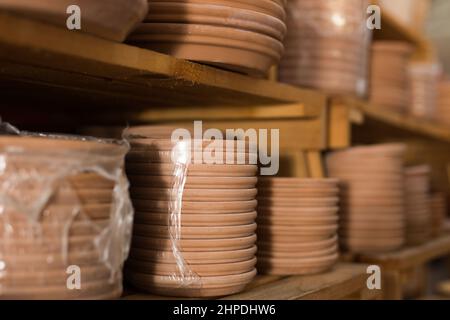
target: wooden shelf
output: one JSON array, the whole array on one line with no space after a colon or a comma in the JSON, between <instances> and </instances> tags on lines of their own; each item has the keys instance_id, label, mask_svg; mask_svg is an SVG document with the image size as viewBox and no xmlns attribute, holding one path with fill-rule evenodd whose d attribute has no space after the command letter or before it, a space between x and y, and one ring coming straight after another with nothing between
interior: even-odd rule
<instances>
[{"instance_id":1,"label":"wooden shelf","mask_svg":"<svg viewBox=\"0 0 450 320\"><path fill-rule=\"evenodd\" d=\"M363 262L381 264L386 267L405 268L413 267L417 265L424 264L434 259L450 255L450 234L447 234L432 240L422 245L413 247L408 247L395 252L382 254L364 255L358 257L357 260Z\"/></svg>"},{"instance_id":2,"label":"wooden shelf","mask_svg":"<svg viewBox=\"0 0 450 320\"><path fill-rule=\"evenodd\" d=\"M435 139L448 143L450 143L450 127L431 121L429 121L411 116L390 111L385 109L381 106L372 105L366 101L355 99L338 99L335 103L340 104L344 104L350 108L355 110L361 112L363 116L382 122L390 126L416 134Z\"/></svg>"},{"instance_id":3,"label":"wooden shelf","mask_svg":"<svg viewBox=\"0 0 450 320\"><path fill-rule=\"evenodd\" d=\"M203 116L212 117L217 113L222 118L225 112L235 118L297 118L318 116L327 102L325 95L312 90L303 89L266 80L253 78L182 60L148 50L100 39L78 32L70 31L12 15L0 13L0 83L2 87L2 113L18 114L22 119L29 110L28 118L36 117L33 122L48 120L41 110L48 110L52 120L71 120L74 112L79 122L95 118L97 124L108 123L118 118L113 112L123 112L122 123L128 119L145 121L167 117L167 110L190 107L189 113L184 113L184 118ZM97 112L91 112L94 106Z\"/></svg>"},{"instance_id":4,"label":"wooden shelf","mask_svg":"<svg viewBox=\"0 0 450 320\"><path fill-rule=\"evenodd\" d=\"M331 271L324 274L308 276L294 276L288 277L266 276L258 276L248 287L245 292L223 298L223 299L240 300L300 300L325 299L329 300L348 299L376 299L380 297L381 292L378 290L367 290L366 283L368 276L366 272L367 265L361 264L340 263ZM172 298L136 293L127 292L122 299L141 300L163 300Z\"/></svg>"}]
</instances>

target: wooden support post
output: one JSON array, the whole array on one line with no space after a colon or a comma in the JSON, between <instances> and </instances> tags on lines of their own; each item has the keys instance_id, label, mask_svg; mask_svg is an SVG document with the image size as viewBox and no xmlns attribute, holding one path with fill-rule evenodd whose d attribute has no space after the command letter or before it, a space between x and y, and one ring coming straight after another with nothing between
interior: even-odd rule
<instances>
[{"instance_id":1,"label":"wooden support post","mask_svg":"<svg viewBox=\"0 0 450 320\"><path fill-rule=\"evenodd\" d=\"M402 300L403 296L402 283L401 274L399 270L384 268L382 271L382 288L384 293L383 295L384 299L389 300Z\"/></svg>"},{"instance_id":2,"label":"wooden support post","mask_svg":"<svg viewBox=\"0 0 450 320\"><path fill-rule=\"evenodd\" d=\"M321 152L319 151L307 151L306 154L308 163L308 167L309 177L314 178L321 178L325 177L324 167L323 165Z\"/></svg>"}]
</instances>

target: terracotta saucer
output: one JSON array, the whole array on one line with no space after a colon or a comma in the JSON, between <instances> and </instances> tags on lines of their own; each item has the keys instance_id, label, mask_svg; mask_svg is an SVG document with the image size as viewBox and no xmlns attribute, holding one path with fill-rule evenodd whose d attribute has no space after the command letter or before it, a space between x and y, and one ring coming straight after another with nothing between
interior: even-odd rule
<instances>
[{"instance_id":1,"label":"terracotta saucer","mask_svg":"<svg viewBox=\"0 0 450 320\"><path fill-rule=\"evenodd\" d=\"M290 236L292 235L297 236L301 236L308 235L306 236L323 235L327 235L332 234L337 231L338 227L338 223L333 223L335 224L331 224L323 226L313 226L293 225L287 226L279 225L273 226L275 225L258 225L258 234L264 235L275 236L279 235L282 236Z\"/></svg>"},{"instance_id":2,"label":"terracotta saucer","mask_svg":"<svg viewBox=\"0 0 450 320\"><path fill-rule=\"evenodd\" d=\"M88 153L93 157L100 155L105 156L124 156L128 149L128 148L125 144L93 141L71 139L66 136L44 137L2 136L0 139L0 147L3 148L13 145L18 148L22 148L27 151L45 153L49 151L60 150L66 151L70 150L74 152Z\"/></svg>"},{"instance_id":3,"label":"terracotta saucer","mask_svg":"<svg viewBox=\"0 0 450 320\"><path fill-rule=\"evenodd\" d=\"M210 4L209 5L201 4L154 2L149 2L149 13L144 22L158 22L181 23L201 24L222 26L226 26L262 33L278 39L282 41L286 31L286 26L283 21L270 15L254 11Z\"/></svg>"},{"instance_id":4,"label":"terracotta saucer","mask_svg":"<svg viewBox=\"0 0 450 320\"><path fill-rule=\"evenodd\" d=\"M311 197L309 198L316 197L323 197L327 198L334 197L338 194L339 190L338 188L266 188L258 187L258 194L263 197Z\"/></svg>"},{"instance_id":5,"label":"terracotta saucer","mask_svg":"<svg viewBox=\"0 0 450 320\"><path fill-rule=\"evenodd\" d=\"M336 206L339 200L337 197L333 198L278 198L272 197L268 198L258 197L258 203L262 206L285 207L309 207L313 208L314 207L332 207Z\"/></svg>"},{"instance_id":6,"label":"terracotta saucer","mask_svg":"<svg viewBox=\"0 0 450 320\"><path fill-rule=\"evenodd\" d=\"M256 245L251 247L238 250L219 251L199 252L182 252L181 255L185 262L190 265L201 264L219 264L232 263L250 260L254 257L257 251ZM173 251L146 250L144 249L132 248L130 252L130 259L134 259L142 261L151 261L161 263L167 263L172 264L176 262L175 256Z\"/></svg>"},{"instance_id":7,"label":"terracotta saucer","mask_svg":"<svg viewBox=\"0 0 450 320\"><path fill-rule=\"evenodd\" d=\"M20 224L22 223L8 223L0 222L0 239L4 239L9 241L30 238L35 240L38 239L53 238L64 235L77 236L99 235L104 229L108 228L110 222L107 220L98 220L96 221L80 221L69 223L66 222L62 223L41 223L37 226L34 226L28 223ZM7 230L11 228L15 230L12 232ZM69 233L64 233L66 231Z\"/></svg>"},{"instance_id":8,"label":"terracotta saucer","mask_svg":"<svg viewBox=\"0 0 450 320\"><path fill-rule=\"evenodd\" d=\"M254 211L257 204L256 200L249 201L211 202L193 202L183 201L181 211L182 214L210 214L241 213ZM139 211L159 213L167 213L169 209L169 201L138 200L132 199L135 210Z\"/></svg>"},{"instance_id":9,"label":"terracotta saucer","mask_svg":"<svg viewBox=\"0 0 450 320\"><path fill-rule=\"evenodd\" d=\"M95 173L82 173L75 175L66 178L76 189L112 189L114 188L115 182L100 175Z\"/></svg>"},{"instance_id":10,"label":"terracotta saucer","mask_svg":"<svg viewBox=\"0 0 450 320\"><path fill-rule=\"evenodd\" d=\"M239 238L253 235L256 229L256 223L245 225L232 226L210 227L182 227L179 231L179 235L181 239L218 239ZM140 224L134 223L133 228L133 234L137 236L152 236L160 238L170 237L171 232L174 235L177 229L175 226L171 227Z\"/></svg>"},{"instance_id":11,"label":"terracotta saucer","mask_svg":"<svg viewBox=\"0 0 450 320\"><path fill-rule=\"evenodd\" d=\"M325 258L315 259L267 259L259 258L257 267L260 272L264 274L281 275L302 275L322 273L330 269L336 262L338 258L337 254Z\"/></svg>"},{"instance_id":12,"label":"terracotta saucer","mask_svg":"<svg viewBox=\"0 0 450 320\"><path fill-rule=\"evenodd\" d=\"M184 189L182 195L183 201L224 201L222 202L231 201L246 201L255 199L257 192L257 188L251 189ZM170 189L152 188L132 187L130 189L130 195L135 199L161 200L166 199L169 201L174 191Z\"/></svg>"},{"instance_id":13,"label":"terracotta saucer","mask_svg":"<svg viewBox=\"0 0 450 320\"><path fill-rule=\"evenodd\" d=\"M27 300L32 299L55 300L76 299L82 299L90 297L94 298L98 296L102 296L106 294L110 294L110 292L117 291L118 285L117 283L111 283L107 280L99 280L101 281L84 282L80 290L68 290L66 283L60 285L38 286L25 286L21 287L13 286L2 289L2 298L7 299L11 299L18 298Z\"/></svg>"},{"instance_id":14,"label":"terracotta saucer","mask_svg":"<svg viewBox=\"0 0 450 320\"><path fill-rule=\"evenodd\" d=\"M206 227L231 226L246 225L254 222L257 216L256 210L252 212L242 213L213 214L215 215L205 214L182 214L181 219L181 226L199 226ZM135 212L134 222L140 224L148 224L161 225L165 226L170 224L170 216L166 213L157 213Z\"/></svg>"},{"instance_id":15,"label":"terracotta saucer","mask_svg":"<svg viewBox=\"0 0 450 320\"><path fill-rule=\"evenodd\" d=\"M338 247L337 243L332 246L328 248L321 250L313 250L305 252L280 252L276 250L267 250L258 249L258 258L289 259L306 259L319 257L328 256L338 253Z\"/></svg>"},{"instance_id":16,"label":"terracotta saucer","mask_svg":"<svg viewBox=\"0 0 450 320\"><path fill-rule=\"evenodd\" d=\"M238 250L249 248L255 245L256 239L256 235L252 235L240 238L220 239L202 239L200 240L184 239L177 241L181 251L184 252L208 252L215 251ZM164 251L171 250L173 242L171 239L161 238L142 237L134 236L132 242L132 248L138 248L160 250Z\"/></svg>"},{"instance_id":17,"label":"terracotta saucer","mask_svg":"<svg viewBox=\"0 0 450 320\"><path fill-rule=\"evenodd\" d=\"M277 242L267 242L259 239L257 243L258 245L258 249L282 253L300 253L307 252L324 250L336 244L338 240L337 235L333 235L335 236L320 241L298 242L279 243Z\"/></svg>"},{"instance_id":18,"label":"terracotta saucer","mask_svg":"<svg viewBox=\"0 0 450 320\"><path fill-rule=\"evenodd\" d=\"M66 13L67 9L70 5L78 5L84 9L83 19L84 23L81 31L96 36L110 40L120 42L124 41L126 37L139 22L143 20L148 9L147 0L132 0L127 3L118 0L108 1L102 0L93 2L80 0L72 1L48 1L37 3L31 0L20 0L16 1L2 1L0 4L1 11L7 11L27 16L33 19L37 19L57 26L65 29L67 17Z\"/></svg>"},{"instance_id":19,"label":"terracotta saucer","mask_svg":"<svg viewBox=\"0 0 450 320\"><path fill-rule=\"evenodd\" d=\"M258 186L270 188L286 188L317 187L326 188L328 187L335 188L339 181L338 179L316 179L294 178L267 177L260 177L258 181Z\"/></svg>"},{"instance_id":20,"label":"terracotta saucer","mask_svg":"<svg viewBox=\"0 0 450 320\"><path fill-rule=\"evenodd\" d=\"M325 217L336 216L339 209L338 207L330 207L304 208L298 207L300 208L292 207L269 207L258 205L258 216L270 217L274 216L293 217Z\"/></svg>"},{"instance_id":21,"label":"terracotta saucer","mask_svg":"<svg viewBox=\"0 0 450 320\"><path fill-rule=\"evenodd\" d=\"M240 153L257 153L258 151L256 144L251 144L244 140L235 141L229 140L194 139L194 138L181 141L173 141L169 138L158 138L153 136L154 128L153 126L131 127L125 131L125 135L129 140L132 149L136 152L158 152L165 151L174 152L177 154L184 154L190 150L192 154L199 152L204 152L206 153L216 151Z\"/></svg>"},{"instance_id":22,"label":"terracotta saucer","mask_svg":"<svg viewBox=\"0 0 450 320\"><path fill-rule=\"evenodd\" d=\"M32 269L26 270L14 270L6 269L4 278L2 280L2 286L8 287L10 285L16 288L34 286L49 286L58 285L65 286L67 282L67 272L66 274L67 267L62 267L59 269L33 270ZM93 264L91 265L83 266L81 269L81 283L90 282L101 280L108 281L111 276L111 272L105 265L99 264Z\"/></svg>"},{"instance_id":23,"label":"terracotta saucer","mask_svg":"<svg viewBox=\"0 0 450 320\"><path fill-rule=\"evenodd\" d=\"M201 288L205 289L214 288L218 288L235 285L246 283L249 283L253 279L256 274L256 268L248 272L234 275L203 277L198 278L198 281L192 281L194 282L187 287L191 289ZM179 277L167 276L161 276L141 273L133 272L126 272L127 279L132 283L138 283L152 287L179 288L181 283Z\"/></svg>"},{"instance_id":24,"label":"terracotta saucer","mask_svg":"<svg viewBox=\"0 0 450 320\"><path fill-rule=\"evenodd\" d=\"M154 151L140 150L135 148L127 154L126 159L128 163L170 163L183 162L187 154L181 153L179 154L172 151ZM236 152L232 154L225 151L211 153L212 160L225 164L233 165L246 164L253 164L257 163L257 153L250 153ZM196 159L204 159L207 154L202 151L192 151L190 154L190 159L192 163L196 161Z\"/></svg>"},{"instance_id":25,"label":"terracotta saucer","mask_svg":"<svg viewBox=\"0 0 450 320\"><path fill-rule=\"evenodd\" d=\"M361 146L353 147L349 149L341 151L334 152L328 156L328 161L339 161L339 160L350 156L357 157L366 157L373 156L377 157L380 156L397 157L401 157L406 149L406 145L399 143L387 143L385 144L371 145L365 146Z\"/></svg>"},{"instance_id":26,"label":"terracotta saucer","mask_svg":"<svg viewBox=\"0 0 450 320\"><path fill-rule=\"evenodd\" d=\"M337 215L332 216L318 217L304 217L300 216L298 217L275 215L273 216L259 216L257 219L258 226L266 225L269 226L293 226L297 225L308 226L322 226L337 223L339 219Z\"/></svg>"},{"instance_id":27,"label":"terracotta saucer","mask_svg":"<svg viewBox=\"0 0 450 320\"><path fill-rule=\"evenodd\" d=\"M187 268L198 276L203 277L223 276L247 273L253 270L256 265L256 257L251 258L253 259L234 263L218 264L202 264L188 265ZM126 265L127 271L164 276L173 275L179 275L180 272L177 264L170 264L146 262L130 259L128 259Z\"/></svg>"},{"instance_id":28,"label":"terracotta saucer","mask_svg":"<svg viewBox=\"0 0 450 320\"><path fill-rule=\"evenodd\" d=\"M191 164L187 166L187 175L190 176L224 177L248 177L255 176L257 172L257 165L217 165L195 164ZM136 163L127 163L126 168L127 174L140 174L150 176L169 176L174 174L176 166L171 164Z\"/></svg>"},{"instance_id":29,"label":"terracotta saucer","mask_svg":"<svg viewBox=\"0 0 450 320\"><path fill-rule=\"evenodd\" d=\"M132 185L136 187L148 187L173 188L175 179L172 175L168 176L151 176L133 175L129 175L128 178ZM257 177L214 177L214 189L254 189L257 182ZM211 177L201 177L189 176L186 180L185 189L211 189Z\"/></svg>"},{"instance_id":30,"label":"terracotta saucer","mask_svg":"<svg viewBox=\"0 0 450 320\"><path fill-rule=\"evenodd\" d=\"M264 13L278 18L284 21L286 16L284 9L277 1L267 0L256 1L248 0L215 0L213 5L217 5L229 7L254 11ZM163 2L177 2L189 4L193 3L200 4L204 4L211 5L211 0L166 0Z\"/></svg>"},{"instance_id":31,"label":"terracotta saucer","mask_svg":"<svg viewBox=\"0 0 450 320\"><path fill-rule=\"evenodd\" d=\"M151 293L162 296L174 297L193 298L212 298L216 297L227 296L238 293L244 290L248 283L245 283L214 288L202 289L204 288L195 288L193 289L181 287L182 288L168 288L161 286L142 284L139 282L132 282L135 280L129 280L130 283L135 287L143 291L151 292Z\"/></svg>"}]
</instances>

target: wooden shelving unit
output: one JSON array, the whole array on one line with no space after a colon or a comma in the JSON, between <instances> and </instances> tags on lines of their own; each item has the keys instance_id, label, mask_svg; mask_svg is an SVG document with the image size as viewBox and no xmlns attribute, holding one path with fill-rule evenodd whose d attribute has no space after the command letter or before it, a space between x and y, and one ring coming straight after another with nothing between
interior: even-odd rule
<instances>
[{"instance_id":1,"label":"wooden shelving unit","mask_svg":"<svg viewBox=\"0 0 450 320\"><path fill-rule=\"evenodd\" d=\"M398 251L390 253L380 254L360 255L352 258L354 260L363 263L373 264L381 266L382 271L384 299L402 299L404 296L404 286L410 279L408 276L411 272L424 267L426 264L434 259L443 258L450 256L450 234L446 234L438 238L434 239L423 245L412 247L408 247ZM419 271L424 273L422 276L423 286L426 287L426 270Z\"/></svg>"},{"instance_id":2,"label":"wooden shelving unit","mask_svg":"<svg viewBox=\"0 0 450 320\"><path fill-rule=\"evenodd\" d=\"M181 60L151 51L123 44L111 42L80 33L61 29L35 21L0 13L0 83L3 89L2 98L2 112L13 118L15 109L9 110L4 106L21 106L19 121L23 116L23 109L31 113L28 118L29 122L56 121L124 124L124 120L146 122L157 119L172 118L176 115L186 118L198 116L213 117L222 117L226 114L234 118L302 118L319 116L325 104L326 96L317 92L241 75ZM42 110L51 111L52 115L47 118L39 114ZM27 101L33 101L33 106L27 105Z\"/></svg>"},{"instance_id":3,"label":"wooden shelving unit","mask_svg":"<svg viewBox=\"0 0 450 320\"><path fill-rule=\"evenodd\" d=\"M366 272L367 264L362 264L340 263L332 270L324 274L308 276L294 276L288 277L266 276L258 276L247 288L244 292L223 298L229 300L311 300L316 299L325 300L354 299L373 300L381 298L382 294L382 290L369 290L366 283L368 276ZM122 299L131 300L154 300L169 299L166 297L157 296L139 293L127 292Z\"/></svg>"}]
</instances>

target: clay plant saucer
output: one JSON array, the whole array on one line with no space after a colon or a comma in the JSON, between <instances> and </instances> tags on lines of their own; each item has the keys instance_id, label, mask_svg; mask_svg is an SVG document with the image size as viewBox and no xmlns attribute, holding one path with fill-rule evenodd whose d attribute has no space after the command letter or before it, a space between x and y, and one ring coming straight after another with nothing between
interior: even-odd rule
<instances>
[{"instance_id":1,"label":"clay plant saucer","mask_svg":"<svg viewBox=\"0 0 450 320\"><path fill-rule=\"evenodd\" d=\"M338 215L321 217L299 217L276 215L271 216L259 216L257 219L258 226L266 225L269 226L293 226L297 225L308 226L321 226L333 224L337 223L339 219Z\"/></svg>"},{"instance_id":2,"label":"clay plant saucer","mask_svg":"<svg viewBox=\"0 0 450 320\"><path fill-rule=\"evenodd\" d=\"M338 179L315 179L295 178L291 178L285 177L287 178L275 177L260 177L258 181L258 186L268 188L290 188L313 187L321 187L325 188L329 187L334 188L336 187L339 181Z\"/></svg>"},{"instance_id":3,"label":"clay plant saucer","mask_svg":"<svg viewBox=\"0 0 450 320\"><path fill-rule=\"evenodd\" d=\"M120 143L100 142L96 140L95 141L75 139L65 136L38 137L18 136L2 136L0 139L0 148L6 148L12 146L14 146L28 152L45 153L53 151L53 155L56 155L55 150L66 152L70 151L76 153L84 154L88 153L91 157L102 156L124 156L128 149L127 145ZM46 170L45 168L41 170Z\"/></svg>"},{"instance_id":4,"label":"clay plant saucer","mask_svg":"<svg viewBox=\"0 0 450 320\"><path fill-rule=\"evenodd\" d=\"M219 264L232 263L250 260L254 257L257 251L257 248L254 244L254 246L238 250L217 251L201 252L187 252L183 251L181 255L183 259L188 265L203 264ZM133 259L143 261L147 261L172 264L177 262L173 251L148 250L136 248L132 248L130 251L130 259Z\"/></svg>"},{"instance_id":5,"label":"clay plant saucer","mask_svg":"<svg viewBox=\"0 0 450 320\"><path fill-rule=\"evenodd\" d=\"M173 188L175 180L175 176L151 176L133 175L129 175L128 178L132 185L136 187L146 187ZM254 189L257 182L257 177L214 177L214 189ZM186 180L184 188L185 190L190 189L211 189L211 177L203 177L189 176Z\"/></svg>"},{"instance_id":6,"label":"clay plant saucer","mask_svg":"<svg viewBox=\"0 0 450 320\"><path fill-rule=\"evenodd\" d=\"M349 149L335 152L329 155L328 158L329 161L338 161L344 159L343 161L348 160L348 157L364 157L362 158L371 157L380 157L378 156L387 157L401 157L406 149L406 145L399 143L387 143L383 144L364 146L353 147Z\"/></svg>"},{"instance_id":7,"label":"clay plant saucer","mask_svg":"<svg viewBox=\"0 0 450 320\"><path fill-rule=\"evenodd\" d=\"M292 235L295 236L310 236L319 235L317 236L326 235L331 235L338 230L338 223L321 226L314 226L292 225L288 226L278 225L258 225L258 235L260 234L266 236L285 236L287 237Z\"/></svg>"},{"instance_id":8,"label":"clay plant saucer","mask_svg":"<svg viewBox=\"0 0 450 320\"><path fill-rule=\"evenodd\" d=\"M258 249L258 258L281 259L305 259L321 257L328 256L338 253L338 247L337 243L332 246L325 249L319 250L314 250L303 252L280 252L276 250L268 250Z\"/></svg>"},{"instance_id":9,"label":"clay plant saucer","mask_svg":"<svg viewBox=\"0 0 450 320\"><path fill-rule=\"evenodd\" d=\"M373 198L369 197L363 198L362 196L347 198L341 198L341 204L343 207L350 206L350 207L355 206L359 207L360 206L367 206L390 207L396 207L404 205L405 201L403 197L391 197L375 196L375 194Z\"/></svg>"},{"instance_id":10,"label":"clay plant saucer","mask_svg":"<svg viewBox=\"0 0 450 320\"><path fill-rule=\"evenodd\" d=\"M100 281L84 282L80 290L68 290L66 282L62 285L34 286L32 285L20 287L15 285L7 288L3 288L2 293L2 299L11 299L18 298L27 300L34 299L53 300L82 299L90 297L93 298L104 295L117 290L118 285L115 281L111 283L107 280L98 280Z\"/></svg>"},{"instance_id":11,"label":"clay plant saucer","mask_svg":"<svg viewBox=\"0 0 450 320\"><path fill-rule=\"evenodd\" d=\"M287 29L283 21L270 15L249 10L210 4L177 3L155 2L149 2L149 13L144 21L146 22L184 23L226 26L256 32L268 35L282 41ZM140 32L138 28L135 32Z\"/></svg>"},{"instance_id":12,"label":"clay plant saucer","mask_svg":"<svg viewBox=\"0 0 450 320\"><path fill-rule=\"evenodd\" d=\"M251 200L249 201L211 202L193 202L183 201L181 211L182 214L212 214L241 213L254 211L257 204L257 200ZM167 213L170 205L169 201L162 201L144 200L132 199L135 210L139 211L159 213Z\"/></svg>"},{"instance_id":13,"label":"clay plant saucer","mask_svg":"<svg viewBox=\"0 0 450 320\"><path fill-rule=\"evenodd\" d=\"M133 234L137 236L151 236L161 238L165 238L170 236L170 231L173 234L178 231L181 239L218 239L239 238L253 235L256 229L256 223L245 225L213 227L186 227L182 226L180 231L177 227L160 226L140 224L134 223L133 228Z\"/></svg>"},{"instance_id":14,"label":"clay plant saucer","mask_svg":"<svg viewBox=\"0 0 450 320\"><path fill-rule=\"evenodd\" d=\"M206 214L182 214L181 219L181 226L197 226L207 227L230 226L234 226L250 224L254 222L257 216L256 210L252 212L241 213L213 214L215 215ZM161 225L165 226L171 224L169 215L166 213L157 213L135 212L134 222L140 224L146 224Z\"/></svg>"},{"instance_id":15,"label":"clay plant saucer","mask_svg":"<svg viewBox=\"0 0 450 320\"><path fill-rule=\"evenodd\" d=\"M228 7L253 11L262 13L270 15L275 17L283 21L286 19L286 14L284 8L277 1L267 0L256 1L248 0L215 0L213 5L218 5ZM211 5L211 0L166 0L163 2L173 2L187 4L202 4Z\"/></svg>"},{"instance_id":16,"label":"clay plant saucer","mask_svg":"<svg viewBox=\"0 0 450 320\"><path fill-rule=\"evenodd\" d=\"M253 279L256 274L256 268L248 272L232 275L221 276L199 277L197 281L193 281L187 288L193 289L197 289L201 288L205 289L214 288L218 288L246 283L248 283ZM170 276L169 275L163 276L134 272L126 272L126 278L132 283L139 283L143 285L147 285L149 287L154 287L175 288L180 289L180 285L182 280L178 277Z\"/></svg>"},{"instance_id":17,"label":"clay plant saucer","mask_svg":"<svg viewBox=\"0 0 450 320\"><path fill-rule=\"evenodd\" d=\"M206 162L207 157L211 157L211 161L214 161L218 164L230 164L228 165L237 164L253 164L257 163L257 153L239 152L230 153L223 150L211 153L204 153L204 151L192 151L190 154L191 163L199 163ZM128 163L173 163L171 164L180 163L184 163L186 158L188 158L188 154L183 152L178 153L171 151L153 151L134 149L127 154L126 159ZM199 158L203 160L201 162L197 162Z\"/></svg>"},{"instance_id":18,"label":"clay plant saucer","mask_svg":"<svg viewBox=\"0 0 450 320\"><path fill-rule=\"evenodd\" d=\"M105 220L109 219L112 211L112 207L111 204L91 204L81 205L77 204L69 205L48 204L40 213L39 218L39 222L44 223L49 223L51 222L68 220L74 217L74 221L99 220ZM8 208L6 212L4 213L5 221L10 221L10 223L22 222L23 223L29 223L26 216L22 213L15 212L15 211Z\"/></svg>"},{"instance_id":19,"label":"clay plant saucer","mask_svg":"<svg viewBox=\"0 0 450 320\"><path fill-rule=\"evenodd\" d=\"M80 266L96 264L100 262L100 253L96 250L91 250L93 251L77 252L70 253L67 258L63 255L61 250L58 254L33 254L29 253L25 254L2 254L2 258L6 263L8 267L16 271L29 269L31 266L35 271L41 270L60 269L61 267L74 264Z\"/></svg>"},{"instance_id":20,"label":"clay plant saucer","mask_svg":"<svg viewBox=\"0 0 450 320\"><path fill-rule=\"evenodd\" d=\"M223 276L247 273L253 270L256 265L256 256L251 259L246 261L222 264L202 264L188 265L187 269L200 277L206 277ZM148 274L164 276L172 275L176 276L181 274L177 265L178 264L172 264L145 262L137 260L128 259L126 265L127 271Z\"/></svg>"},{"instance_id":21,"label":"clay plant saucer","mask_svg":"<svg viewBox=\"0 0 450 320\"><path fill-rule=\"evenodd\" d=\"M324 250L330 247L335 245L338 241L337 235L328 238L320 241L296 242L281 243L275 242L264 241L260 239L258 241L258 250L260 249L265 251L269 251L283 253L293 253L291 252L299 253L317 251Z\"/></svg>"},{"instance_id":22,"label":"clay plant saucer","mask_svg":"<svg viewBox=\"0 0 450 320\"><path fill-rule=\"evenodd\" d=\"M0 10L19 14L64 28L66 27L67 13L66 15L67 8L71 5L77 5L82 8L83 16L83 27L81 31L96 36L110 40L121 42L125 40L126 37L139 22L143 20L148 10L147 0L132 0L125 3L119 0L108 1L104 0L97 1L81 0L70 1L70 0L63 1L55 0L43 1L38 3L32 0L22 0L10 1L6 0L0 2Z\"/></svg>"},{"instance_id":23,"label":"clay plant saucer","mask_svg":"<svg viewBox=\"0 0 450 320\"><path fill-rule=\"evenodd\" d=\"M67 177L66 180L77 189L108 189L112 190L114 188L115 182L111 180L96 173L82 173Z\"/></svg>"},{"instance_id":24,"label":"clay plant saucer","mask_svg":"<svg viewBox=\"0 0 450 320\"><path fill-rule=\"evenodd\" d=\"M70 221L59 223L39 223L38 225L34 225L27 223L20 223L0 222L0 239L5 239L9 241L31 238L32 239L34 234L34 240L38 235L41 239L50 238L54 238L65 235L76 236L92 236L99 235L102 231L108 227L110 222L107 220L99 220L95 221L78 221L70 223ZM13 231L8 231L8 229L13 229Z\"/></svg>"},{"instance_id":25,"label":"clay plant saucer","mask_svg":"<svg viewBox=\"0 0 450 320\"><path fill-rule=\"evenodd\" d=\"M206 252L217 251L238 250L250 248L255 245L256 239L256 235L252 235L240 238L220 239L182 239L177 241L179 248L182 252ZM132 247L137 248L159 250L165 251L172 250L173 241L171 239L163 238L142 237L134 236L132 242Z\"/></svg>"},{"instance_id":26,"label":"clay plant saucer","mask_svg":"<svg viewBox=\"0 0 450 320\"><path fill-rule=\"evenodd\" d=\"M361 228L355 229L357 228L346 229L348 228L341 228L339 231L339 235L349 238L355 237L358 238L372 238L375 240L381 238L400 237L404 236L405 232L404 227L400 227L394 228L396 227L387 228L387 226L384 228L377 228L373 226L366 229Z\"/></svg>"},{"instance_id":27,"label":"clay plant saucer","mask_svg":"<svg viewBox=\"0 0 450 320\"><path fill-rule=\"evenodd\" d=\"M334 254L327 257L320 258L302 259L276 259L272 258L268 259L259 257L257 267L260 272L264 274L279 275L302 275L322 273L327 270L331 268L336 262L338 258L338 254Z\"/></svg>"},{"instance_id":28,"label":"clay plant saucer","mask_svg":"<svg viewBox=\"0 0 450 320\"><path fill-rule=\"evenodd\" d=\"M144 153L147 152L160 152L164 151L173 152L176 154L184 155L189 151L193 154L203 152L208 153L216 151L218 152L239 153L249 153L254 154L258 152L257 146L255 144L251 144L244 140L227 140L197 139L193 138L184 140L172 140L168 138L158 138L152 137L155 130L153 126L140 126L127 129L124 134L129 140L132 151Z\"/></svg>"},{"instance_id":29,"label":"clay plant saucer","mask_svg":"<svg viewBox=\"0 0 450 320\"><path fill-rule=\"evenodd\" d=\"M213 189L213 184L211 189L184 189L182 193L182 197L184 201L220 201L224 202L231 201L246 201L255 199L257 192L257 188L249 189ZM174 191L173 189L152 188L132 187L130 189L130 196L136 199L160 200L165 199L170 200L173 195Z\"/></svg>"},{"instance_id":30,"label":"clay plant saucer","mask_svg":"<svg viewBox=\"0 0 450 320\"><path fill-rule=\"evenodd\" d=\"M302 217L309 218L309 217L313 218L317 217L318 218L326 217L327 218L336 216L339 209L337 206L333 207L302 208L290 207L275 207L273 206L269 207L258 205L258 216L263 217L275 217L279 216L297 218L295 217L302 218Z\"/></svg>"},{"instance_id":31,"label":"clay plant saucer","mask_svg":"<svg viewBox=\"0 0 450 320\"><path fill-rule=\"evenodd\" d=\"M56 193L51 199L51 204L68 204L72 203L79 204L77 203L86 204L111 204L113 201L113 189L83 189L69 190L59 189Z\"/></svg>"},{"instance_id":32,"label":"clay plant saucer","mask_svg":"<svg viewBox=\"0 0 450 320\"><path fill-rule=\"evenodd\" d=\"M189 177L193 176L214 177L248 177L255 176L257 172L257 165L217 165L195 164L191 164L187 166L187 176ZM126 168L127 174L134 174L150 176L169 176L174 174L176 166L171 164L138 163L127 163Z\"/></svg>"},{"instance_id":33,"label":"clay plant saucer","mask_svg":"<svg viewBox=\"0 0 450 320\"><path fill-rule=\"evenodd\" d=\"M179 59L183 59L251 76L256 77L264 77L272 66L277 64L279 57L267 53L262 46L257 46L242 41L222 40L212 37L206 39L195 36L184 35L181 40L179 36L154 36L151 38L147 36L142 40L136 36L129 41L129 44L150 50L173 56Z\"/></svg>"},{"instance_id":34,"label":"clay plant saucer","mask_svg":"<svg viewBox=\"0 0 450 320\"><path fill-rule=\"evenodd\" d=\"M264 188L260 187L258 190L258 194L262 197L305 197L309 198L316 197L323 197L327 198L334 197L338 194L339 190L338 188Z\"/></svg>"},{"instance_id":35,"label":"clay plant saucer","mask_svg":"<svg viewBox=\"0 0 450 320\"><path fill-rule=\"evenodd\" d=\"M333 207L337 205L339 198L335 197L329 198L278 198L272 197L266 198L262 197L258 197L258 202L261 206L286 207L295 207L299 208L300 207L305 208L305 207L309 208L322 207Z\"/></svg>"},{"instance_id":36,"label":"clay plant saucer","mask_svg":"<svg viewBox=\"0 0 450 320\"><path fill-rule=\"evenodd\" d=\"M47 286L60 285L65 286L67 282L67 267L60 267L62 268L39 270L12 270L8 269L5 273L6 274L2 282L2 286L8 287L10 285L16 288L31 286ZM81 283L101 280L108 281L111 277L111 272L105 265L99 264L85 265L81 269Z\"/></svg>"}]
</instances>

